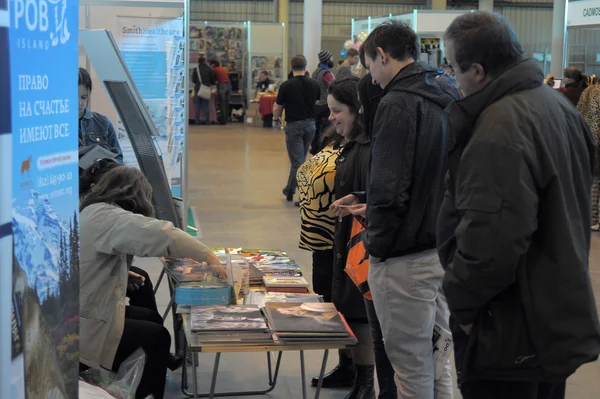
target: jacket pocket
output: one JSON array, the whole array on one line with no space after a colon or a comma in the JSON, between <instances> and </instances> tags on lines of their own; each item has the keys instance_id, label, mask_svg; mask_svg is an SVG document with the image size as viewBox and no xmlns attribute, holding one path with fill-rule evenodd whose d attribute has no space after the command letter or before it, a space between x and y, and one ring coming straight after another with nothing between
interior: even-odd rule
<instances>
[{"instance_id":1,"label":"jacket pocket","mask_svg":"<svg viewBox=\"0 0 600 399\"><path fill-rule=\"evenodd\" d=\"M108 139L108 132L90 132L88 133L88 137L89 141L93 144L96 144L107 143Z\"/></svg>"},{"instance_id":2,"label":"jacket pocket","mask_svg":"<svg viewBox=\"0 0 600 399\"><path fill-rule=\"evenodd\" d=\"M531 337L520 298L516 289L510 289L493 300L480 316L477 323L473 357L473 367L482 370L512 370L531 369L539 366L539 359L531 341Z\"/></svg>"}]
</instances>

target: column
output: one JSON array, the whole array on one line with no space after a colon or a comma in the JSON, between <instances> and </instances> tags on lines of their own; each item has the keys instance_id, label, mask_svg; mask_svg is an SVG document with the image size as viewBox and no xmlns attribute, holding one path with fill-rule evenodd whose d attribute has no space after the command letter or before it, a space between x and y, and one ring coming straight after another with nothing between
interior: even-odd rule
<instances>
[{"instance_id":1,"label":"column","mask_svg":"<svg viewBox=\"0 0 600 399\"><path fill-rule=\"evenodd\" d=\"M284 47L283 52L284 68L283 70L286 75L290 69L289 66L290 59L289 52L290 43L289 40L289 0L278 0L277 17L277 21L284 24L284 41L283 39Z\"/></svg>"},{"instance_id":2,"label":"column","mask_svg":"<svg viewBox=\"0 0 600 399\"><path fill-rule=\"evenodd\" d=\"M479 0L478 5L478 9L481 11L488 11L493 12L494 10L494 1L492 0Z\"/></svg>"},{"instance_id":3,"label":"column","mask_svg":"<svg viewBox=\"0 0 600 399\"><path fill-rule=\"evenodd\" d=\"M567 0L553 0L553 7L552 39L551 50L551 62L550 73L556 77L562 77L564 72L564 54L566 29L567 9Z\"/></svg>"},{"instance_id":4,"label":"column","mask_svg":"<svg viewBox=\"0 0 600 399\"><path fill-rule=\"evenodd\" d=\"M447 6L447 1L445 0L431 0L431 9L434 10L446 10Z\"/></svg>"},{"instance_id":5,"label":"column","mask_svg":"<svg viewBox=\"0 0 600 399\"><path fill-rule=\"evenodd\" d=\"M304 7L303 34L303 54L307 60L307 71L311 72L315 70L319 63L318 58L318 54L321 50L321 39L322 17L322 0L304 0Z\"/></svg>"}]
</instances>

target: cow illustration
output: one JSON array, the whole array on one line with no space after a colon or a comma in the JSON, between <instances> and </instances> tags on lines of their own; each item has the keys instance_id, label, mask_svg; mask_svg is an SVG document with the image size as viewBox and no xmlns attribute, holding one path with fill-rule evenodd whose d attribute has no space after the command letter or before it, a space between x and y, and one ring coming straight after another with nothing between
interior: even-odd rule
<instances>
[{"instance_id":1,"label":"cow illustration","mask_svg":"<svg viewBox=\"0 0 600 399\"><path fill-rule=\"evenodd\" d=\"M28 156L30 157L26 160L22 162L21 169L21 175L23 176L24 173L27 172L30 180L31 180L30 171L31 166L32 156Z\"/></svg>"}]
</instances>

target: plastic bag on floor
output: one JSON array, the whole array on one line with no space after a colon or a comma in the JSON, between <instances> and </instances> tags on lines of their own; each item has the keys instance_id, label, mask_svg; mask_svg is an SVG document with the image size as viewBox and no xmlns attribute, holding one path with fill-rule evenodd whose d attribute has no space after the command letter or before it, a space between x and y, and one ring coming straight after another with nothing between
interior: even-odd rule
<instances>
[{"instance_id":1,"label":"plastic bag on floor","mask_svg":"<svg viewBox=\"0 0 600 399\"><path fill-rule=\"evenodd\" d=\"M139 348L122 363L117 373L105 369L100 367L96 368L92 368L80 373L80 377L88 383L102 388L112 396L117 399L135 399L135 395L142 376L146 361L146 356L144 350Z\"/></svg>"}]
</instances>

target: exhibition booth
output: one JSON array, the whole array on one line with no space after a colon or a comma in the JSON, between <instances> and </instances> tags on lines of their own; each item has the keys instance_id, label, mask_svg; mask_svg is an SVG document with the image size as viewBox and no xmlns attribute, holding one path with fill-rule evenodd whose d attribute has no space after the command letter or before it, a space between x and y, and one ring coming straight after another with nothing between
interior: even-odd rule
<instances>
[{"instance_id":1,"label":"exhibition booth","mask_svg":"<svg viewBox=\"0 0 600 399\"><path fill-rule=\"evenodd\" d=\"M286 63L283 58L284 50L284 24L270 23L234 22L192 21L190 25L189 56L190 66L188 72L190 82L197 64L198 56L203 55L207 61L216 60L229 70L229 76L232 86L232 96L230 105L239 116L247 109L251 100L256 97L256 91L258 76L261 71L267 71L270 79L274 86L278 87L283 81L287 73ZM200 120L208 120L213 123L217 122L217 106L216 89L212 90L210 113L209 118L205 118L201 109ZM193 100L193 93L190 92L188 118L191 123L195 120L195 104Z\"/></svg>"},{"instance_id":2,"label":"exhibition booth","mask_svg":"<svg viewBox=\"0 0 600 399\"><path fill-rule=\"evenodd\" d=\"M384 17L368 17L367 19L359 20L352 19L351 30L352 34L351 38L354 43L362 43L366 38L370 32L382 23L392 19L404 22L414 30L418 35L421 48L420 60L426 62L433 67L438 67L443 61L443 43L442 38L443 34L452 21L458 16L471 11L463 10L415 10L410 14L394 15L390 14Z\"/></svg>"},{"instance_id":3,"label":"exhibition booth","mask_svg":"<svg viewBox=\"0 0 600 399\"><path fill-rule=\"evenodd\" d=\"M600 77L600 1L577 1L568 3L567 19L566 56L566 66L579 69L589 76L595 75Z\"/></svg>"}]
</instances>

